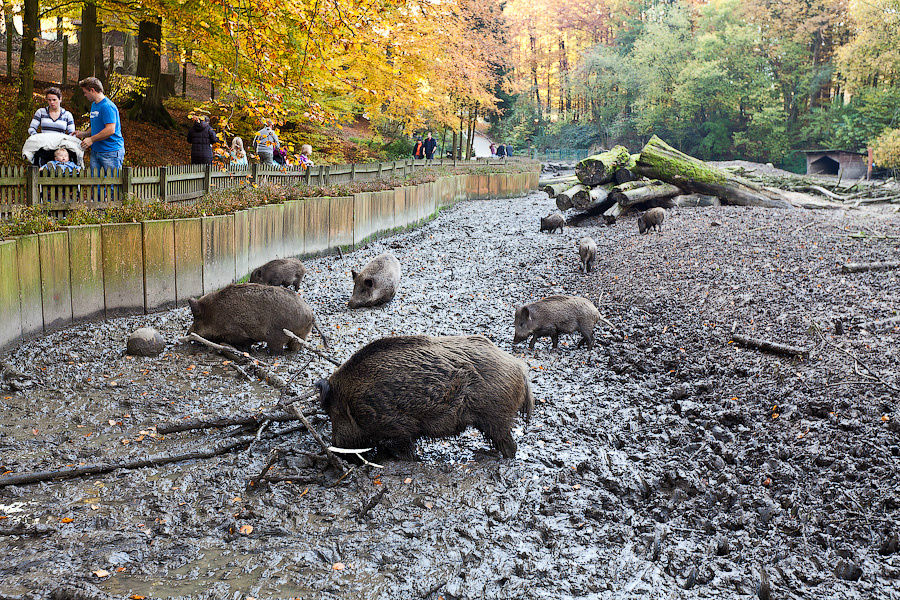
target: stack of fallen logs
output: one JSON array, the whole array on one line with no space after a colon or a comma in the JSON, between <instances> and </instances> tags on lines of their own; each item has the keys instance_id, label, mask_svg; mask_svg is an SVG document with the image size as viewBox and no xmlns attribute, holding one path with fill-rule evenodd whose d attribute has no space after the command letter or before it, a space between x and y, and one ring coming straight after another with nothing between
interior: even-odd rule
<instances>
[{"instance_id":1,"label":"stack of fallen logs","mask_svg":"<svg viewBox=\"0 0 900 600\"><path fill-rule=\"evenodd\" d=\"M726 204L780 208L793 208L787 196L779 190L765 187L676 150L654 135L639 154L633 155L623 146L617 146L608 151L585 158L577 164L575 176L564 176L541 180L540 189L548 194L562 211L572 209L603 215L610 220L630 210L644 210L657 206L671 206L676 196L692 195L683 202L689 205L702 205L705 197L712 203L717 199Z\"/></svg>"}]
</instances>

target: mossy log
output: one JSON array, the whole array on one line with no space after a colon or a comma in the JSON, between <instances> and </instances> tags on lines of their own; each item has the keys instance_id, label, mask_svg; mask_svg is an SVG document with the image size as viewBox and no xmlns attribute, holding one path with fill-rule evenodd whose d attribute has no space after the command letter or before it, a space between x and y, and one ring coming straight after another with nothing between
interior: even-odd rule
<instances>
[{"instance_id":1,"label":"mossy log","mask_svg":"<svg viewBox=\"0 0 900 600\"><path fill-rule=\"evenodd\" d=\"M714 195L727 204L773 208L794 208L789 200L777 190L767 189L743 178L712 166L698 159L685 154L671 147L658 137L654 135L643 149L637 164L637 169L642 175L662 181L696 193Z\"/></svg>"},{"instance_id":2,"label":"mossy log","mask_svg":"<svg viewBox=\"0 0 900 600\"><path fill-rule=\"evenodd\" d=\"M570 188L574 185L578 184L578 181L574 177L569 180L559 182L543 184L540 185L540 190L548 194L549 198L554 199L556 198L558 194Z\"/></svg>"},{"instance_id":3,"label":"mossy log","mask_svg":"<svg viewBox=\"0 0 900 600\"><path fill-rule=\"evenodd\" d=\"M588 187L582 184L577 184L569 188L558 193L555 198L557 206L560 210L565 211L574 206L574 195L582 191L589 191Z\"/></svg>"},{"instance_id":4,"label":"mossy log","mask_svg":"<svg viewBox=\"0 0 900 600\"><path fill-rule=\"evenodd\" d=\"M624 168L631 169L635 166L632 157L624 146L616 146L612 149L596 155L590 156L577 163L576 168L576 174L579 181L587 186L594 186L610 182L614 177L617 170Z\"/></svg>"},{"instance_id":5,"label":"mossy log","mask_svg":"<svg viewBox=\"0 0 900 600\"><path fill-rule=\"evenodd\" d=\"M598 205L606 202L611 190L614 189L612 183L607 185L597 186L590 188L584 187L584 189L578 191L573 195L572 200L574 208L582 210L589 210L594 208Z\"/></svg>"},{"instance_id":6,"label":"mossy log","mask_svg":"<svg viewBox=\"0 0 900 600\"><path fill-rule=\"evenodd\" d=\"M682 193L681 189L674 185L657 180L652 180L647 182L629 182L620 186L615 187L609 194L610 198L616 202L624 208L628 208L635 205L655 200L660 200L674 197Z\"/></svg>"}]
</instances>

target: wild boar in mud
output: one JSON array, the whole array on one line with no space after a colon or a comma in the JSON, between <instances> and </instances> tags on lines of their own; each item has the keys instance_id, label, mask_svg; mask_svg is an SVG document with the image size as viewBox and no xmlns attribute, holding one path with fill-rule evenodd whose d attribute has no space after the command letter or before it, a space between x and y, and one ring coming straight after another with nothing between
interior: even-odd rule
<instances>
[{"instance_id":1,"label":"wild boar in mud","mask_svg":"<svg viewBox=\"0 0 900 600\"><path fill-rule=\"evenodd\" d=\"M655 228L658 232L662 232L662 224L665 218L665 210L660 207L655 207L648 210L642 215L637 220L640 235Z\"/></svg>"},{"instance_id":2,"label":"wild boar in mud","mask_svg":"<svg viewBox=\"0 0 900 600\"><path fill-rule=\"evenodd\" d=\"M600 318L599 310L586 298L574 296L557 295L548 297L516 309L514 320L514 344L523 341L531 336L529 348L534 349L537 339L550 336L553 348L557 348L559 335L577 331L583 335L577 346L579 347L586 342L588 350L592 348L594 343L593 329Z\"/></svg>"},{"instance_id":3,"label":"wild boar in mud","mask_svg":"<svg viewBox=\"0 0 900 600\"><path fill-rule=\"evenodd\" d=\"M300 344L290 338L281 330L286 329L304 340L314 326L321 336L312 308L292 291L284 288L253 283L229 285L221 290L188 301L194 319L189 331L214 342L226 343L245 350L254 343L265 341L270 353L282 353L286 344L291 351L299 350Z\"/></svg>"},{"instance_id":4,"label":"wild boar in mud","mask_svg":"<svg viewBox=\"0 0 900 600\"><path fill-rule=\"evenodd\" d=\"M334 445L343 448L361 448L376 447L401 458L414 459L416 439L458 436L470 425L478 429L505 458L514 458L517 447L511 435L511 426L518 411L529 421L534 405L526 364L499 349L484 336L431 337L427 336L400 336L383 338L370 343L359 350L330 376L317 382L322 407L331 419Z\"/></svg>"},{"instance_id":5,"label":"wild boar in mud","mask_svg":"<svg viewBox=\"0 0 900 600\"><path fill-rule=\"evenodd\" d=\"M580 239L578 243L578 252L580 257L582 270L586 273L590 272L596 259L597 249L597 244L592 238L587 236Z\"/></svg>"},{"instance_id":6,"label":"wild boar in mud","mask_svg":"<svg viewBox=\"0 0 900 600\"><path fill-rule=\"evenodd\" d=\"M306 273L306 269L300 260L295 258L283 258L270 261L254 270L249 279L249 283L258 283L272 286L293 287L299 291L300 284Z\"/></svg>"},{"instance_id":7,"label":"wild boar in mud","mask_svg":"<svg viewBox=\"0 0 900 600\"><path fill-rule=\"evenodd\" d=\"M556 212L540 219L540 232L547 231L552 234L557 228L562 233L566 221L564 215L558 212Z\"/></svg>"},{"instance_id":8,"label":"wild boar in mud","mask_svg":"<svg viewBox=\"0 0 900 600\"><path fill-rule=\"evenodd\" d=\"M351 276L354 282L354 289L348 304L349 308L369 307L383 304L393 299L399 287L401 272L399 261L391 254L386 253L378 256L367 264L361 271L351 271Z\"/></svg>"}]
</instances>

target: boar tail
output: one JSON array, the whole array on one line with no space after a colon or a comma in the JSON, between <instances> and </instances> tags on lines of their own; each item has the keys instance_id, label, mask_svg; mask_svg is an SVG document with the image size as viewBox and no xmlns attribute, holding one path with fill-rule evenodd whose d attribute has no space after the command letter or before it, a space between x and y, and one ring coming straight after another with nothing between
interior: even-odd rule
<instances>
[{"instance_id":1,"label":"boar tail","mask_svg":"<svg viewBox=\"0 0 900 600\"><path fill-rule=\"evenodd\" d=\"M525 401L523 405L520 409L521 412L524 417L526 424L530 422L534 409L534 400L528 375L524 371L522 373L525 386Z\"/></svg>"},{"instance_id":2,"label":"boar tail","mask_svg":"<svg viewBox=\"0 0 900 600\"><path fill-rule=\"evenodd\" d=\"M328 339L319 327L318 320L313 315L313 327L318 335L322 338L324 347L329 349L329 341Z\"/></svg>"}]
</instances>

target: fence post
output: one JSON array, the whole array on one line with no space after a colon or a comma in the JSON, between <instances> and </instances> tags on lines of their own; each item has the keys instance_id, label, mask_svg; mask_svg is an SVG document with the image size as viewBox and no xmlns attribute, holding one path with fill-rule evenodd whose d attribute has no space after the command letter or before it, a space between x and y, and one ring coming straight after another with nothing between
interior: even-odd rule
<instances>
[{"instance_id":1,"label":"fence post","mask_svg":"<svg viewBox=\"0 0 900 600\"><path fill-rule=\"evenodd\" d=\"M384 165L383 162L379 161L377 177L380 181L383 177L383 169Z\"/></svg>"},{"instance_id":2,"label":"fence post","mask_svg":"<svg viewBox=\"0 0 900 600\"><path fill-rule=\"evenodd\" d=\"M204 195L208 195L211 189L212 166L208 164L205 166L204 179Z\"/></svg>"},{"instance_id":3,"label":"fence post","mask_svg":"<svg viewBox=\"0 0 900 600\"><path fill-rule=\"evenodd\" d=\"M159 175L160 187L159 194L161 202L166 202L168 198L167 181L168 183L167 172L167 167L163 166L159 168Z\"/></svg>"},{"instance_id":4,"label":"fence post","mask_svg":"<svg viewBox=\"0 0 900 600\"><path fill-rule=\"evenodd\" d=\"M330 166L325 165L324 170L323 181L323 185L330 185Z\"/></svg>"},{"instance_id":5,"label":"fence post","mask_svg":"<svg viewBox=\"0 0 900 600\"><path fill-rule=\"evenodd\" d=\"M132 177L133 179L132 167L123 167L121 170L121 182L122 180L121 189L122 198L123 203L126 202L129 197L133 195L133 188Z\"/></svg>"},{"instance_id":6,"label":"fence post","mask_svg":"<svg viewBox=\"0 0 900 600\"><path fill-rule=\"evenodd\" d=\"M25 191L26 193L25 202L26 206L32 206L39 201L39 189L37 180L38 172L38 168L34 166L26 167L25 176L26 187Z\"/></svg>"},{"instance_id":7,"label":"fence post","mask_svg":"<svg viewBox=\"0 0 900 600\"><path fill-rule=\"evenodd\" d=\"M350 178L351 182L354 182L356 178L356 163L351 163L351 167Z\"/></svg>"},{"instance_id":8,"label":"fence post","mask_svg":"<svg viewBox=\"0 0 900 600\"><path fill-rule=\"evenodd\" d=\"M259 163L252 163L251 167L250 180L251 185L258 183L258 179Z\"/></svg>"}]
</instances>

